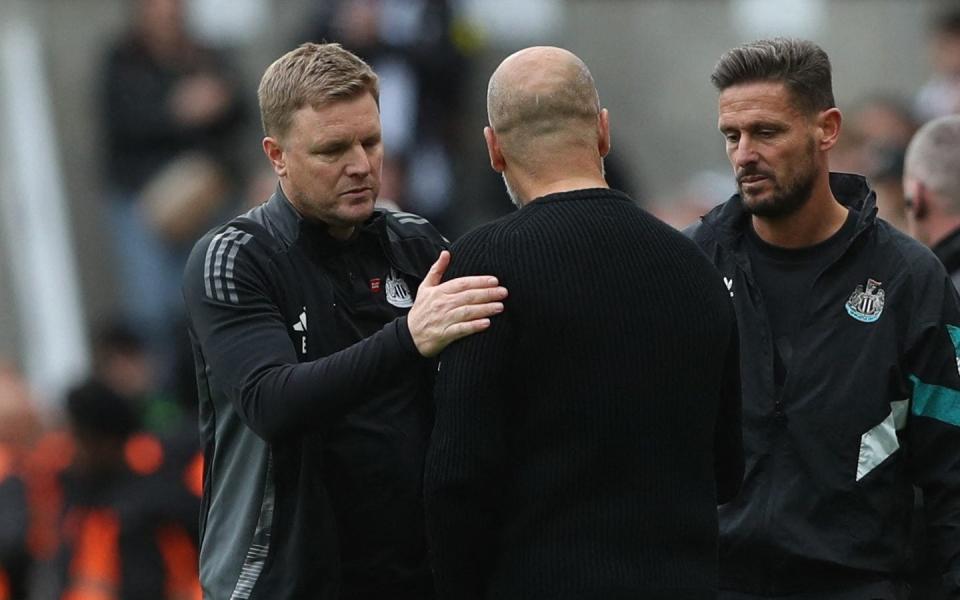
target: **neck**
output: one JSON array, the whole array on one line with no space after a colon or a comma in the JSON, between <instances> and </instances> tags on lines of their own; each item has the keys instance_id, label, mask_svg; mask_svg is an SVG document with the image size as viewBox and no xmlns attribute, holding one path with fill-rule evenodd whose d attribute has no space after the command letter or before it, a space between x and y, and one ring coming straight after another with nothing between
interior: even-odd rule
<instances>
[{"instance_id":1,"label":"neck","mask_svg":"<svg viewBox=\"0 0 960 600\"><path fill-rule=\"evenodd\" d=\"M515 188L522 200L522 204L525 205L537 198L551 194L594 188L610 188L602 175L570 175L551 179L547 178L530 179L516 183Z\"/></svg>"},{"instance_id":2,"label":"neck","mask_svg":"<svg viewBox=\"0 0 960 600\"><path fill-rule=\"evenodd\" d=\"M772 218L752 216L752 223L757 235L764 241L772 245L785 248L799 248L811 246L826 240L837 232L843 226L849 211L835 199L829 187L829 175L825 171L823 176L819 178L807 202L797 211L784 217Z\"/></svg>"},{"instance_id":3,"label":"neck","mask_svg":"<svg viewBox=\"0 0 960 600\"><path fill-rule=\"evenodd\" d=\"M282 177L280 180L280 190L282 194L282 199L291 207L301 220L316 224L321 224L326 226L327 232L332 238L341 241L349 240L354 234L356 227L352 225L334 225L305 213L305 211L299 209L296 203L291 200L291 196L286 189L285 181Z\"/></svg>"}]
</instances>

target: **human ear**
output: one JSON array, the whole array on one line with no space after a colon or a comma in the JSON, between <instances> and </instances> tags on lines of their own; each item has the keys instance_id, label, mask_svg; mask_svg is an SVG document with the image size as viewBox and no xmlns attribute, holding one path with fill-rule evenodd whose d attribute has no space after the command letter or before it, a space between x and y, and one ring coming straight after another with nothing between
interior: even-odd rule
<instances>
[{"instance_id":1,"label":"human ear","mask_svg":"<svg viewBox=\"0 0 960 600\"><path fill-rule=\"evenodd\" d=\"M913 215L914 219L919 220L925 218L930 208L928 194L926 187L922 182L917 182L914 188L913 194L905 196L905 209Z\"/></svg>"},{"instance_id":2,"label":"human ear","mask_svg":"<svg viewBox=\"0 0 960 600\"><path fill-rule=\"evenodd\" d=\"M838 108L833 107L819 113L816 118L816 129L818 137L817 143L820 150L825 151L831 149L836 143L840 135L842 116Z\"/></svg>"},{"instance_id":3,"label":"human ear","mask_svg":"<svg viewBox=\"0 0 960 600\"><path fill-rule=\"evenodd\" d=\"M262 141L262 146L263 150L271 164L274 171L280 178L286 176L285 152L277 139L267 135Z\"/></svg>"},{"instance_id":4,"label":"human ear","mask_svg":"<svg viewBox=\"0 0 960 600\"><path fill-rule=\"evenodd\" d=\"M598 124L599 144L598 148L601 158L606 157L611 148L611 139L609 117L609 111L605 108L600 111L598 118Z\"/></svg>"},{"instance_id":5,"label":"human ear","mask_svg":"<svg viewBox=\"0 0 960 600\"><path fill-rule=\"evenodd\" d=\"M506 168L506 163L498 140L496 134L491 127L487 126L483 131L491 166L495 172L502 173Z\"/></svg>"}]
</instances>

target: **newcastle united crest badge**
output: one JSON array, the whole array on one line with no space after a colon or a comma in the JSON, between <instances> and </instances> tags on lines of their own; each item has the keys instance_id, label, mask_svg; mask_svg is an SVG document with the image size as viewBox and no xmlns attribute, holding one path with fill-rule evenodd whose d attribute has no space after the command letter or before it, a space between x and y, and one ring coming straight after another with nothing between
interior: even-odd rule
<instances>
[{"instance_id":1,"label":"newcastle united crest badge","mask_svg":"<svg viewBox=\"0 0 960 600\"><path fill-rule=\"evenodd\" d=\"M410 308L413 304L414 298L405 280L397 274L392 267L385 283L386 299L392 305L399 308Z\"/></svg>"},{"instance_id":2,"label":"newcastle united crest badge","mask_svg":"<svg viewBox=\"0 0 960 600\"><path fill-rule=\"evenodd\" d=\"M881 315L884 307L885 293L881 287L881 282L872 279L868 279L865 286L858 285L847 301L845 307L848 314L856 320L867 323L875 322Z\"/></svg>"}]
</instances>

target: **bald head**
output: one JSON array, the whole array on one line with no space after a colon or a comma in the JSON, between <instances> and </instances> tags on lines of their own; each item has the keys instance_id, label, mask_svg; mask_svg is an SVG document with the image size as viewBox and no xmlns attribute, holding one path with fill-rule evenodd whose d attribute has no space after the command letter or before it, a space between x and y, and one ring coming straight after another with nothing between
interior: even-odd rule
<instances>
[{"instance_id":1,"label":"bald head","mask_svg":"<svg viewBox=\"0 0 960 600\"><path fill-rule=\"evenodd\" d=\"M492 75L488 85L487 104L489 124L508 149L521 140L539 144L550 139L562 139L566 143L579 139L590 144L590 134L596 135L596 120L600 110L599 100L594 81L586 65L575 55L564 49L552 47L533 47L516 52L504 60Z\"/></svg>"},{"instance_id":2,"label":"bald head","mask_svg":"<svg viewBox=\"0 0 960 600\"><path fill-rule=\"evenodd\" d=\"M960 115L952 115L933 120L927 123L915 134L908 147L905 159L905 177L915 179L937 194L943 202L943 209L950 213L960 214Z\"/></svg>"}]
</instances>

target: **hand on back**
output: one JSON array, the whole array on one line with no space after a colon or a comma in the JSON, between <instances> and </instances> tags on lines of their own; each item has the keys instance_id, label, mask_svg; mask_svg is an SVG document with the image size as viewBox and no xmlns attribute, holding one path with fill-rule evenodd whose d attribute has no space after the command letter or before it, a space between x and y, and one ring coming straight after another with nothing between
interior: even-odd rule
<instances>
[{"instance_id":1,"label":"hand on back","mask_svg":"<svg viewBox=\"0 0 960 600\"><path fill-rule=\"evenodd\" d=\"M467 276L441 282L443 275L450 263L450 253L444 250L432 266L418 289L415 302L408 315L407 322L411 335L420 354L426 357L435 356L453 341L488 328L490 324L490 317L503 311L503 301L507 295L507 289L498 285L498 278L491 276Z\"/></svg>"}]
</instances>

